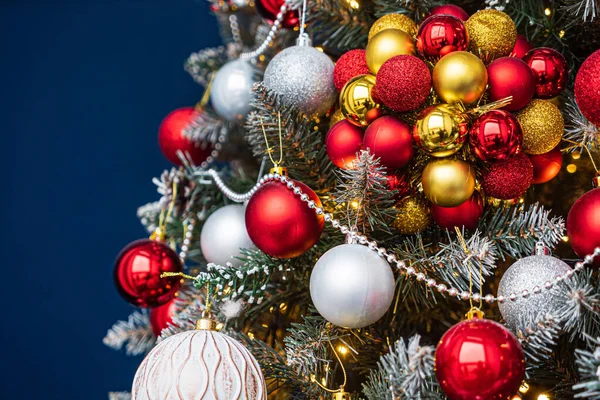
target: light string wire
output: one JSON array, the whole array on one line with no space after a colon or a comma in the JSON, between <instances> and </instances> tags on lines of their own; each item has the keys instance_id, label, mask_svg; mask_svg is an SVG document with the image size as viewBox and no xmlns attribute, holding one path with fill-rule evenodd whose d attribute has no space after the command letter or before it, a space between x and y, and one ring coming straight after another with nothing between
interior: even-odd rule
<instances>
[{"instance_id":1,"label":"light string wire","mask_svg":"<svg viewBox=\"0 0 600 400\"><path fill-rule=\"evenodd\" d=\"M326 386L322 384L315 377L311 380L315 383L322 389L330 393L336 393L343 392L345 386L347 382L347 376L345 368L341 359L334 347L329 338L327 340L330 347L331 347L334 354L337 359L342 371L343 375L343 382L338 389L330 389L326 387Z\"/></svg>"}]
</instances>

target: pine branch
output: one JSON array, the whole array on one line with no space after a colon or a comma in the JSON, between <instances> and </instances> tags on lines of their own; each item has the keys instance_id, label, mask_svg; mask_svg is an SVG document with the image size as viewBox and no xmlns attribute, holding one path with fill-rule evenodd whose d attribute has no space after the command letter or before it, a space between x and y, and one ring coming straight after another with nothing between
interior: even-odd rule
<instances>
[{"instance_id":1,"label":"pine branch","mask_svg":"<svg viewBox=\"0 0 600 400\"><path fill-rule=\"evenodd\" d=\"M557 311L557 315L561 322L564 329L570 333L570 337L573 342L579 336L588 336L595 337L600 335L600 286L597 278L594 277L592 270L587 269L562 282L553 289L554 295L557 296L557 303L563 306Z\"/></svg>"},{"instance_id":2,"label":"pine branch","mask_svg":"<svg viewBox=\"0 0 600 400\"><path fill-rule=\"evenodd\" d=\"M565 0L564 2L566 3L563 7L565 11L571 14L576 17L580 18L584 22L592 22L596 17L600 16L600 1L596 0Z\"/></svg>"},{"instance_id":3,"label":"pine branch","mask_svg":"<svg viewBox=\"0 0 600 400\"><path fill-rule=\"evenodd\" d=\"M195 82L205 87L206 87L211 78L211 75L214 73L229 60L229 57L225 46L221 46L214 48L207 48L191 54L185 62L184 67L187 72L191 75Z\"/></svg>"},{"instance_id":4,"label":"pine branch","mask_svg":"<svg viewBox=\"0 0 600 400\"><path fill-rule=\"evenodd\" d=\"M573 95L569 95L564 112L565 118L565 132L562 140L570 144L562 151L570 152L577 151L583 151L585 146L590 150L598 150L600 147L600 129L587 120L583 115L576 102Z\"/></svg>"},{"instance_id":5,"label":"pine branch","mask_svg":"<svg viewBox=\"0 0 600 400\"><path fill-rule=\"evenodd\" d=\"M378 17L388 14L397 13L409 16L417 22L421 21L424 15L428 15L430 10L437 5L445 4L448 2L437 0L375 0L375 15Z\"/></svg>"},{"instance_id":6,"label":"pine branch","mask_svg":"<svg viewBox=\"0 0 600 400\"><path fill-rule=\"evenodd\" d=\"M521 316L518 326L521 327L516 333L519 340L526 355L527 369L529 371L537 368L547 360L557 344L561 330L561 326L558 319L550 315L539 315L532 309L530 314Z\"/></svg>"},{"instance_id":7,"label":"pine branch","mask_svg":"<svg viewBox=\"0 0 600 400\"><path fill-rule=\"evenodd\" d=\"M588 345L586 349L575 349L576 359L576 363L581 380L581 382L574 385L572 390L581 391L575 395L575 398L600 399L600 338L587 337Z\"/></svg>"},{"instance_id":8,"label":"pine branch","mask_svg":"<svg viewBox=\"0 0 600 400\"><path fill-rule=\"evenodd\" d=\"M156 340L153 334L150 324L149 315L146 310L140 311L134 311L129 317L127 321L118 321L108 331L102 342L106 345L115 350L121 350L124 346L127 354L133 356L147 353L153 347Z\"/></svg>"},{"instance_id":9,"label":"pine branch","mask_svg":"<svg viewBox=\"0 0 600 400\"><path fill-rule=\"evenodd\" d=\"M227 138L235 128L235 124L223 120L215 114L211 107L207 105L202 112L198 112L196 119L185 129L184 134L187 137L191 138L196 144L205 148L210 145L215 146L219 142L219 138ZM217 146L221 146L220 142Z\"/></svg>"},{"instance_id":10,"label":"pine branch","mask_svg":"<svg viewBox=\"0 0 600 400\"><path fill-rule=\"evenodd\" d=\"M109 392L108 396L109 398L109 400L131 400L131 394L128 392Z\"/></svg>"},{"instance_id":11,"label":"pine branch","mask_svg":"<svg viewBox=\"0 0 600 400\"><path fill-rule=\"evenodd\" d=\"M367 400L394 400L392 393L392 391L382 370L376 369L378 370L372 370L369 374L366 382L362 386L362 391L365 396Z\"/></svg>"}]
</instances>

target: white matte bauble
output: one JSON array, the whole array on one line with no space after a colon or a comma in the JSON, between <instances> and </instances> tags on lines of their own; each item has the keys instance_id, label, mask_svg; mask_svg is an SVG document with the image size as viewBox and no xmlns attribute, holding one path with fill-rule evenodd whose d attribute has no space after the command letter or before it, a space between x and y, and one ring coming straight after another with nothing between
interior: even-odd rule
<instances>
[{"instance_id":1,"label":"white matte bauble","mask_svg":"<svg viewBox=\"0 0 600 400\"><path fill-rule=\"evenodd\" d=\"M388 263L374 251L365 246L357 244L344 244L333 248L324 253L317 262L311 274L310 281L310 292L313 304L324 318L335 325L348 328L361 328L373 324L383 316L389 308L394 298L395 284L394 276Z\"/></svg>"},{"instance_id":2,"label":"white matte bauble","mask_svg":"<svg viewBox=\"0 0 600 400\"><path fill-rule=\"evenodd\" d=\"M242 254L240 249L250 249L255 247L250 238L247 232L245 221L245 207L241 205L228 205L219 209L209 216L202 228L200 239L200 243L203 255L208 262L224 266L226 262L230 262L234 266L240 266L244 262L234 257L240 257Z\"/></svg>"},{"instance_id":3,"label":"white matte bauble","mask_svg":"<svg viewBox=\"0 0 600 400\"><path fill-rule=\"evenodd\" d=\"M227 63L218 70L212 82L210 91L211 103L216 113L223 118L229 121L236 121L245 117L250 109L251 90L253 85L257 80L257 71L255 67L247 61L239 59Z\"/></svg>"},{"instance_id":4,"label":"white matte bauble","mask_svg":"<svg viewBox=\"0 0 600 400\"><path fill-rule=\"evenodd\" d=\"M232 399L247 400L267 400L267 393L264 377L258 363L252 355L241 343L226 335L213 330L194 330L179 333L164 340L154 347L139 366L134 379L132 389L132 400L228 400Z\"/></svg>"},{"instance_id":5,"label":"white matte bauble","mask_svg":"<svg viewBox=\"0 0 600 400\"><path fill-rule=\"evenodd\" d=\"M264 86L279 96L284 105L295 107L309 116L324 115L337 100L337 92L333 82L333 76L334 64L327 55L308 45L296 45L285 49L276 55L267 66L264 76Z\"/></svg>"}]
</instances>

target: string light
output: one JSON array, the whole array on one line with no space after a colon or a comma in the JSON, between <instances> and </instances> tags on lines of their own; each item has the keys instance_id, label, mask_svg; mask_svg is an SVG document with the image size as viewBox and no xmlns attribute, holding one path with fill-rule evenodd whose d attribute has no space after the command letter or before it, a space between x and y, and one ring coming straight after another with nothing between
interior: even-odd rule
<instances>
[{"instance_id":1,"label":"string light","mask_svg":"<svg viewBox=\"0 0 600 400\"><path fill-rule=\"evenodd\" d=\"M566 168L567 172L571 173L571 174L576 172L577 168L578 167L574 164L568 164Z\"/></svg>"},{"instance_id":2,"label":"string light","mask_svg":"<svg viewBox=\"0 0 600 400\"><path fill-rule=\"evenodd\" d=\"M566 236L564 236L561 238L563 242L567 242L569 241L569 237L565 235Z\"/></svg>"},{"instance_id":3,"label":"string light","mask_svg":"<svg viewBox=\"0 0 600 400\"><path fill-rule=\"evenodd\" d=\"M540 394L539 396L538 394L537 400L550 400L550 397L546 394Z\"/></svg>"},{"instance_id":4,"label":"string light","mask_svg":"<svg viewBox=\"0 0 600 400\"><path fill-rule=\"evenodd\" d=\"M527 393L529 391L530 387L527 382L523 382L520 387L519 390L520 393Z\"/></svg>"},{"instance_id":5,"label":"string light","mask_svg":"<svg viewBox=\"0 0 600 400\"><path fill-rule=\"evenodd\" d=\"M351 8L355 9L359 9L360 5L357 0L346 0L346 1Z\"/></svg>"},{"instance_id":6,"label":"string light","mask_svg":"<svg viewBox=\"0 0 600 400\"><path fill-rule=\"evenodd\" d=\"M550 8L546 8L544 11L544 13L546 16L550 16L551 15L551 11Z\"/></svg>"},{"instance_id":7,"label":"string light","mask_svg":"<svg viewBox=\"0 0 600 400\"><path fill-rule=\"evenodd\" d=\"M343 345L339 345L337 348L337 350L340 354L344 355L348 353L348 349L347 347Z\"/></svg>"},{"instance_id":8,"label":"string light","mask_svg":"<svg viewBox=\"0 0 600 400\"><path fill-rule=\"evenodd\" d=\"M580 159L581 155L581 153L582 152L576 151L572 153L571 157L575 160L576 160Z\"/></svg>"}]
</instances>

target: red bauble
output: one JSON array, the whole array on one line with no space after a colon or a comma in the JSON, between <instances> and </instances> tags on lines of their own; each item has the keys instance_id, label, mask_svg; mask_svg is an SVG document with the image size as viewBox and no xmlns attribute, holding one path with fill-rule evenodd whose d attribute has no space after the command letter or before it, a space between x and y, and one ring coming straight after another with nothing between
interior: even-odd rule
<instances>
[{"instance_id":1,"label":"red bauble","mask_svg":"<svg viewBox=\"0 0 600 400\"><path fill-rule=\"evenodd\" d=\"M245 217L246 226L250 239L263 252L271 256L279 258L294 258L304 253L318 241L324 227L324 219L322 215L318 215L290 189L283 183L279 181L271 181L262 185L250 199L246 208ZM300 190L316 203L316 207L322 207L321 201L314 191L304 184L297 181L292 181Z\"/></svg>"},{"instance_id":2,"label":"red bauble","mask_svg":"<svg viewBox=\"0 0 600 400\"><path fill-rule=\"evenodd\" d=\"M388 167L390 169L396 169L405 166L412 158L414 154L413 144L413 140L410 128L407 124L393 116L385 116L377 119L369 125L365 133L363 141L363 147L368 148L375 157L380 158L381 165Z\"/></svg>"},{"instance_id":3,"label":"red bauble","mask_svg":"<svg viewBox=\"0 0 600 400\"><path fill-rule=\"evenodd\" d=\"M593 254L596 247L600 247L600 188L596 188L586 193L577 200L571 208L568 215L566 224L569 241L576 254L580 257ZM596 257L594 261L594 266L600 266L600 257Z\"/></svg>"},{"instance_id":4,"label":"red bauble","mask_svg":"<svg viewBox=\"0 0 600 400\"><path fill-rule=\"evenodd\" d=\"M449 229L456 227L463 227L467 229L474 229L477 227L479 220L483 213L484 206L482 197L478 192L474 192L473 196L467 201L456 207L443 207L433 204L430 205L431 215L436 224L442 228Z\"/></svg>"},{"instance_id":5,"label":"red bauble","mask_svg":"<svg viewBox=\"0 0 600 400\"><path fill-rule=\"evenodd\" d=\"M131 243L120 252L115 263L114 278L117 288L122 297L130 303L139 307L155 307L166 303L171 300L180 286L181 277L169 277L161 278L160 275L165 272L172 272L176 273L183 272L183 266L176 252L164 243L147 239L142 239Z\"/></svg>"},{"instance_id":6,"label":"red bauble","mask_svg":"<svg viewBox=\"0 0 600 400\"><path fill-rule=\"evenodd\" d=\"M509 96L513 97L512 102L502 108L511 111L516 111L526 106L532 98L536 90L536 78L532 70L523 60L513 57L502 57L493 61L487 68L490 100L495 101Z\"/></svg>"},{"instance_id":7,"label":"red bauble","mask_svg":"<svg viewBox=\"0 0 600 400\"><path fill-rule=\"evenodd\" d=\"M584 61L576 75L574 87L574 92L576 101L579 108L585 117L593 124L600 128L600 49L593 53Z\"/></svg>"},{"instance_id":8,"label":"red bauble","mask_svg":"<svg viewBox=\"0 0 600 400\"><path fill-rule=\"evenodd\" d=\"M173 111L164 118L160 126L158 139L160 148L164 156L172 163L179 166L183 165L177 154L178 150L188 154L194 163L194 164L199 165L206 160L211 153L211 149L198 145L192 140L184 136L184 132L197 118L199 112L191 107L183 107Z\"/></svg>"},{"instance_id":9,"label":"red bauble","mask_svg":"<svg viewBox=\"0 0 600 400\"><path fill-rule=\"evenodd\" d=\"M354 167L354 163L356 159L356 153L362 148L363 132L360 128L354 125L346 120L342 120L333 125L327 134L325 142L327 154L333 163L340 168L349 169Z\"/></svg>"},{"instance_id":10,"label":"red bauble","mask_svg":"<svg viewBox=\"0 0 600 400\"><path fill-rule=\"evenodd\" d=\"M519 197L524 194L531 184L533 179L533 167L531 162L527 156L523 153L519 153L509 160L501 163L491 165L488 171L483 176L483 188L486 194L493 197L504 200L510 200Z\"/></svg>"},{"instance_id":11,"label":"red bauble","mask_svg":"<svg viewBox=\"0 0 600 400\"><path fill-rule=\"evenodd\" d=\"M504 110L492 110L478 117L473 124L469 133L469 140L471 148L478 158L492 163L506 161L521 151L523 138L523 134L519 123L515 116Z\"/></svg>"},{"instance_id":12,"label":"red bauble","mask_svg":"<svg viewBox=\"0 0 600 400\"><path fill-rule=\"evenodd\" d=\"M255 3L256 9L259 15L260 15L271 24L275 21L277 16L281 10L281 7L285 4L285 0L256 0ZM298 10L288 10L283 17L282 24L283 28L291 29L299 25Z\"/></svg>"},{"instance_id":13,"label":"red bauble","mask_svg":"<svg viewBox=\"0 0 600 400\"><path fill-rule=\"evenodd\" d=\"M359 75L369 74L370 72L366 60L366 51L361 49L355 49L347 52L342 55L335 64L333 77L335 86L339 92L349 80Z\"/></svg>"},{"instance_id":14,"label":"red bauble","mask_svg":"<svg viewBox=\"0 0 600 400\"><path fill-rule=\"evenodd\" d=\"M516 41L515 45L511 53L510 54L511 57L523 58L532 48L533 50L533 45L528 41L524 35L519 34Z\"/></svg>"},{"instance_id":15,"label":"red bauble","mask_svg":"<svg viewBox=\"0 0 600 400\"><path fill-rule=\"evenodd\" d=\"M383 116L384 114L380 107L376 107L369 110L365 115L365 121L369 124L370 124L377 119Z\"/></svg>"},{"instance_id":16,"label":"red bauble","mask_svg":"<svg viewBox=\"0 0 600 400\"><path fill-rule=\"evenodd\" d=\"M432 15L421 23L417 36L416 46L418 51L423 57L437 59L453 51L462 51L467 49L468 43L468 34L465 26L461 20L451 15Z\"/></svg>"},{"instance_id":17,"label":"red bauble","mask_svg":"<svg viewBox=\"0 0 600 400\"><path fill-rule=\"evenodd\" d=\"M442 5L432 8L429 15L437 15L441 14L446 15L451 15L461 20L462 21L466 21L469 17L466 11L460 7L452 4L445 4L447 5Z\"/></svg>"},{"instance_id":18,"label":"red bauble","mask_svg":"<svg viewBox=\"0 0 600 400\"><path fill-rule=\"evenodd\" d=\"M151 309L150 314L150 322L153 333L157 337L161 335L162 330L166 328L168 324L172 322L172 318L176 312L176 308L175 299L174 299L165 304Z\"/></svg>"},{"instance_id":19,"label":"red bauble","mask_svg":"<svg viewBox=\"0 0 600 400\"><path fill-rule=\"evenodd\" d=\"M396 195L393 197L397 200L399 200L410 194L410 185L405 175L399 172L395 172L397 173L392 173L387 175L387 185L388 189L397 191Z\"/></svg>"},{"instance_id":20,"label":"red bauble","mask_svg":"<svg viewBox=\"0 0 600 400\"><path fill-rule=\"evenodd\" d=\"M533 49L527 53L523 59L533 71L536 78L536 90L535 94L537 98L548 99L555 97L563 90L566 85L568 77L568 72L566 60L561 53L551 48L542 47Z\"/></svg>"},{"instance_id":21,"label":"red bauble","mask_svg":"<svg viewBox=\"0 0 600 400\"><path fill-rule=\"evenodd\" d=\"M559 173L562 166L563 159L561 150L559 146L547 153L536 155L532 155L528 154L533 166L533 183L536 184L546 183L555 177Z\"/></svg>"},{"instance_id":22,"label":"red bauble","mask_svg":"<svg viewBox=\"0 0 600 400\"><path fill-rule=\"evenodd\" d=\"M525 374L525 366L524 353L516 337L502 325L493 321L475 318L456 324L445 333L438 344L435 355L435 373L438 381L443 391L450 400L478 400L507 399L518 391Z\"/></svg>"},{"instance_id":23,"label":"red bauble","mask_svg":"<svg viewBox=\"0 0 600 400\"><path fill-rule=\"evenodd\" d=\"M428 67L423 61L416 57L411 55L401 55L390 58L382 65L377 74L376 87L378 98L387 106L395 111L402 112L416 109L421 106L430 94L431 86L431 74Z\"/></svg>"}]
</instances>

